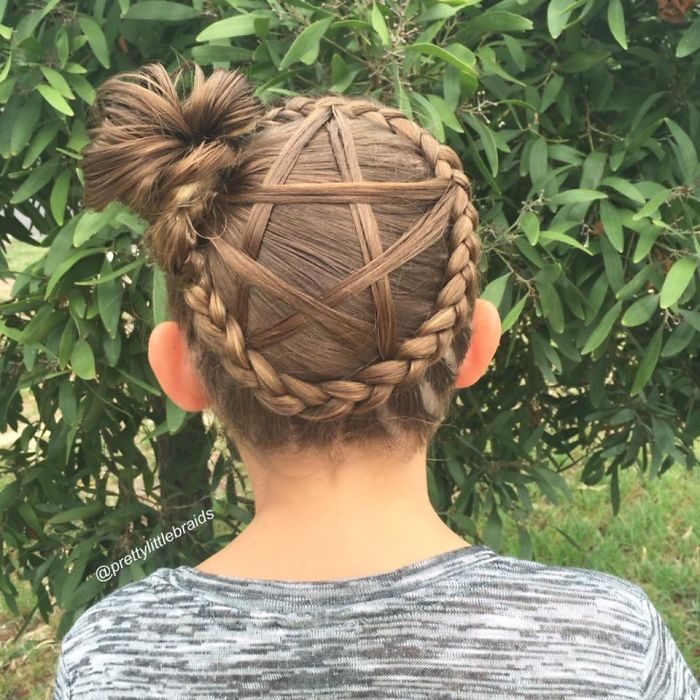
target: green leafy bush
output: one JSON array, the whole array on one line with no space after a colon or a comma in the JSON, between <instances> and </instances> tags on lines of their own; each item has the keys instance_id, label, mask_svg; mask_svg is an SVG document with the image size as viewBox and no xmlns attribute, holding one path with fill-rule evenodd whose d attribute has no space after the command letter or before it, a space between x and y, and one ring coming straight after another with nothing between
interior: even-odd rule
<instances>
[{"instance_id":1,"label":"green leafy bush","mask_svg":"<svg viewBox=\"0 0 700 700\"><path fill-rule=\"evenodd\" d=\"M198 415L185 414L163 396L146 360L146 341L152 326L166 317L162 278L136 250L146 224L120 205L101 212L81 211L80 153L87 141L86 116L98 84L110 74L157 60L172 66L192 58L204 66L242 66L264 101L301 92L369 95L403 110L460 153L474 184L484 246L485 295L500 307L505 334L492 371L473 389L462 391L430 451L429 484L433 504L455 530L498 549L504 512L520 522L521 556L532 555L526 520L532 507L527 487L534 483L555 503L567 489L561 471L575 467L587 485L609 479L613 511L619 512L619 470L638 465L656 478L676 462L689 469L697 463L692 448L700 427L697 354L700 325L698 272L700 93L700 16L696 13L673 23L657 17L655 3L614 0L430 0L312 3L305 0L251 0L0 2L0 144L1 250L14 240L36 245L39 258L25 269L2 272L13 284L9 300L0 304L0 432L15 430L18 436L0 455L0 520L2 548L0 592L14 606L12 575L31 581L43 617L56 605L64 610L62 632L90 603L110 591L93 574L148 539L210 506L234 534L253 513L229 446L215 450L216 431ZM219 543L210 526L122 570L112 588L161 566L204 558ZM30 393L38 415L26 413Z\"/></svg>"}]
</instances>

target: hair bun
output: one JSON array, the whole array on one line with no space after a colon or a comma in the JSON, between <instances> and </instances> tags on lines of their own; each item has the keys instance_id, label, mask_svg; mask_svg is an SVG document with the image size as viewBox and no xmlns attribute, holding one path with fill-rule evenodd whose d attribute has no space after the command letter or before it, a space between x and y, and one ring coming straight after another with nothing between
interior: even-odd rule
<instances>
[{"instance_id":1,"label":"hair bun","mask_svg":"<svg viewBox=\"0 0 700 700\"><path fill-rule=\"evenodd\" d=\"M90 131L91 143L85 148L82 166L86 178L85 204L99 210L113 200L122 201L151 223L173 210L181 211L188 205L192 205L191 219L197 218L196 209L206 210L220 186L222 173L235 166L241 138L254 131L264 109L244 75L240 72L217 69L207 79L197 64L187 64L172 75L161 64L149 64L136 72L122 73L107 80L99 87L94 110L98 123ZM159 262L165 267L174 250L165 250L162 246L178 248L185 258L188 241L163 241L161 246L154 240L153 248Z\"/></svg>"}]
</instances>

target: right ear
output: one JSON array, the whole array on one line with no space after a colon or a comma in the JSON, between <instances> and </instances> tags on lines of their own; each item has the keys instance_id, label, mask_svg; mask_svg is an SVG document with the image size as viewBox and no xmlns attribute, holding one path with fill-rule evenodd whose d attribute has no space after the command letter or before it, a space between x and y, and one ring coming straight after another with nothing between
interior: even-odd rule
<instances>
[{"instance_id":1,"label":"right ear","mask_svg":"<svg viewBox=\"0 0 700 700\"><path fill-rule=\"evenodd\" d=\"M149 338L148 355L149 362L163 390L177 406L189 412L198 412L209 406L211 402L197 373L183 333L175 321L165 321L155 327Z\"/></svg>"},{"instance_id":2,"label":"right ear","mask_svg":"<svg viewBox=\"0 0 700 700\"><path fill-rule=\"evenodd\" d=\"M477 382L487 370L497 350L501 337L501 319L496 306L489 301L482 299L477 299L473 316L471 341L462 363L458 377L454 385L458 388L466 388Z\"/></svg>"}]
</instances>

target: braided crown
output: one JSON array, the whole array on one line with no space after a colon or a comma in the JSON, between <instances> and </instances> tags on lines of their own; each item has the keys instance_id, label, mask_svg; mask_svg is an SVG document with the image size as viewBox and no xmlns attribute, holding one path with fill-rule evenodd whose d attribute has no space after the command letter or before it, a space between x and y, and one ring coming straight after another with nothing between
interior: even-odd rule
<instances>
[{"instance_id":1,"label":"braided crown","mask_svg":"<svg viewBox=\"0 0 700 700\"><path fill-rule=\"evenodd\" d=\"M179 109L182 120L167 131L182 147L184 133L187 147L170 159L162 157L159 174L142 191L138 203L156 199L158 207L147 235L158 262L170 273L185 279L183 294L198 342L216 356L237 384L252 391L259 402L274 413L317 421L328 421L371 411L387 401L394 390L419 383L429 367L447 356L455 335L470 323L478 287L478 262L481 252L470 182L456 153L399 111L368 100L332 95L315 98L296 96L260 115L251 99L231 72L217 71L218 88L236 86L239 104L247 105L247 120L229 120L237 139L248 125L248 133L293 121L297 126L258 187L231 189L225 181L235 177L238 152L215 128L214 138L192 146L195 128L187 118L188 101ZM365 265L317 297L279 278L257 260L274 204L319 202L349 204ZM261 350L302 331L313 320L337 338L350 328L367 343L374 337L380 359L347 377L311 382L276 370ZM412 337L398 337L389 274L441 239L447 224L449 255L442 286L431 311ZM364 181L353 140L350 120L363 120L396 133L418 148L435 174L433 178L407 183ZM321 130L327 130L342 182L324 182L322 196L315 192L319 183L286 182L306 144ZM401 193L435 204L384 251L372 203L395 199ZM248 330L249 300L251 286L271 295L282 293L293 314L270 327ZM236 284L235 303L225 305L207 267L203 242L222 251L224 247ZM237 204L251 204L246 224L235 246L218 225L221 210ZM337 309L344 300L369 288L376 316L387 322L370 324ZM187 157L195 148L209 148L217 166L218 178L201 178L187 166ZM227 110L240 112L230 102Z\"/></svg>"}]
</instances>

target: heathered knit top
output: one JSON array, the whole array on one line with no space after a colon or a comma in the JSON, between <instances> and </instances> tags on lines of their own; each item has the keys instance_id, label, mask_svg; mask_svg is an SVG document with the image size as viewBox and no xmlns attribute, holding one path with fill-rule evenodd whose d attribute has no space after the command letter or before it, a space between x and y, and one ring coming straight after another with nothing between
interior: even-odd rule
<instances>
[{"instance_id":1,"label":"heathered knit top","mask_svg":"<svg viewBox=\"0 0 700 700\"><path fill-rule=\"evenodd\" d=\"M558 567L499 555L487 546L475 545L454 550L378 575L317 582L232 578L205 573L191 567L161 568L141 580L122 587L86 611L64 638L53 699L90 699L319 698L458 698L462 699L577 698L647 698L651 700L700 700L700 688L661 617L641 587L620 578L589 569Z\"/></svg>"}]
</instances>

